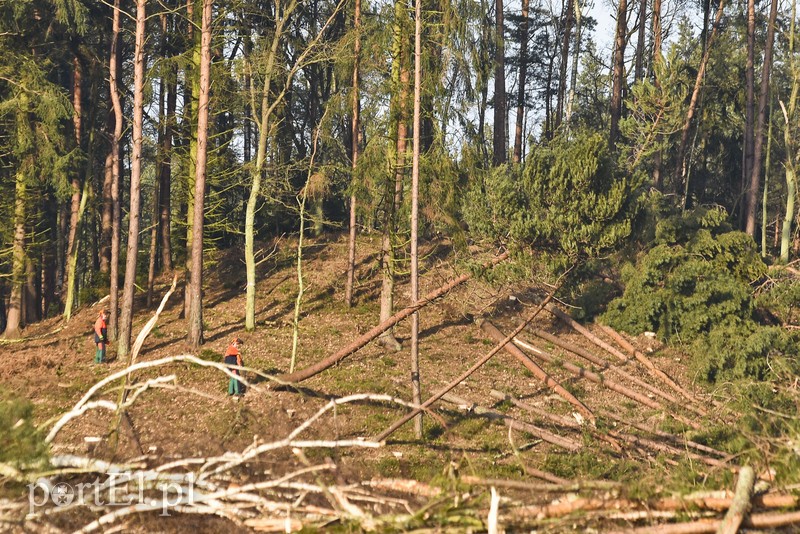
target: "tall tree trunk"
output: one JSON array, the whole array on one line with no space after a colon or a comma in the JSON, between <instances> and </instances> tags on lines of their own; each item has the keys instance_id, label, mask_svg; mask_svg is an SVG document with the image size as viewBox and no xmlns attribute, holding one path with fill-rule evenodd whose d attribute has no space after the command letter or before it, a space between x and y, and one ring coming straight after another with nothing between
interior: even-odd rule
<instances>
[{"instance_id":1,"label":"tall tree trunk","mask_svg":"<svg viewBox=\"0 0 800 534\"><path fill-rule=\"evenodd\" d=\"M771 102L767 114L768 127L767 140L767 145L765 159L765 172L764 189L762 199L761 250L762 257L767 257L767 237L768 215L768 191L771 162L771 152L773 133L772 104Z\"/></svg>"},{"instance_id":2,"label":"tall tree trunk","mask_svg":"<svg viewBox=\"0 0 800 534\"><path fill-rule=\"evenodd\" d=\"M627 0L619 0L617 15L617 22L615 36L615 43L612 70L612 86L610 110L610 122L609 145L613 151L619 136L619 124L622 112L622 100L623 86L625 83L624 57L627 40Z\"/></svg>"},{"instance_id":3,"label":"tall tree trunk","mask_svg":"<svg viewBox=\"0 0 800 534\"><path fill-rule=\"evenodd\" d=\"M111 340L117 340L119 329L119 306L118 302L119 288L119 256L121 233L121 204L119 195L122 178L121 168L120 145L123 128L123 112L117 82L121 67L119 51L120 19L120 0L114 0L111 49L109 56L109 80L110 95L114 112L114 132L111 140L112 174L111 196L112 202L112 222L110 260L110 313L109 336Z\"/></svg>"},{"instance_id":4,"label":"tall tree trunk","mask_svg":"<svg viewBox=\"0 0 800 534\"><path fill-rule=\"evenodd\" d=\"M563 14L564 24L564 33L562 37L561 52L561 56L559 68L559 83L557 93L557 98L556 115L554 127L558 129L563 121L564 105L566 93L567 79L567 67L569 57L570 41L574 17L574 4L575 0L568 0Z\"/></svg>"},{"instance_id":5,"label":"tall tree trunk","mask_svg":"<svg viewBox=\"0 0 800 534\"><path fill-rule=\"evenodd\" d=\"M506 138L507 134L506 115L505 59L504 38L504 13L503 0L495 0L496 4L495 47L495 56L494 60L495 72L494 99L493 164L497 166L506 163L507 159L506 150Z\"/></svg>"},{"instance_id":6,"label":"tall tree trunk","mask_svg":"<svg viewBox=\"0 0 800 534\"><path fill-rule=\"evenodd\" d=\"M415 0L415 42L413 120L412 175L411 202L411 249L410 253L411 269L411 285L410 306L417 306L419 299L418 237L419 201L420 146L421 106L421 78L422 48L421 44L422 26L422 13L421 6L422 0ZM412 402L416 405L421 404L419 356L419 310L411 315L411 366ZM422 418L420 413L415 419L415 434L418 440L422 438Z\"/></svg>"},{"instance_id":7,"label":"tall tree trunk","mask_svg":"<svg viewBox=\"0 0 800 534\"><path fill-rule=\"evenodd\" d=\"M211 32L212 0L203 0L201 31L201 49L199 81L197 139L197 151L194 202L191 286L192 295L190 305L188 342L192 347L197 348L203 343L202 307L203 249L203 242L204 204L208 135L208 114L210 86L211 44Z\"/></svg>"},{"instance_id":8,"label":"tall tree trunk","mask_svg":"<svg viewBox=\"0 0 800 534\"><path fill-rule=\"evenodd\" d=\"M20 337L23 324L23 293L25 282L26 256L25 249L26 234L25 227L26 201L26 188L25 179L22 171L18 170L16 175L14 221L14 238L12 248L12 264L11 289L6 327L4 336L9 339L16 339Z\"/></svg>"},{"instance_id":9,"label":"tall tree trunk","mask_svg":"<svg viewBox=\"0 0 800 534\"><path fill-rule=\"evenodd\" d=\"M573 106L576 90L582 38L582 7L579 0L574 0L573 2L575 13L575 35L574 44L572 48L573 53L570 80L570 89L568 95L565 114L566 126L566 131L569 132Z\"/></svg>"},{"instance_id":10,"label":"tall tree trunk","mask_svg":"<svg viewBox=\"0 0 800 534\"><path fill-rule=\"evenodd\" d=\"M745 72L745 110L744 143L742 154L742 192L745 196L744 208L740 214L740 228L746 228L748 219L752 216L749 212L749 188L754 162L755 97L755 76L754 72L755 40L755 0L748 0L747 5L746 46L747 50Z\"/></svg>"},{"instance_id":11,"label":"tall tree trunk","mask_svg":"<svg viewBox=\"0 0 800 534\"><path fill-rule=\"evenodd\" d=\"M755 238L757 203L760 185L764 127L767 116L766 112L769 93L769 88L777 10L777 0L771 0L770 14L767 32L758 107L758 116L754 139L753 163L746 198L746 224L745 231Z\"/></svg>"},{"instance_id":12,"label":"tall tree trunk","mask_svg":"<svg viewBox=\"0 0 800 534\"><path fill-rule=\"evenodd\" d=\"M519 65L518 84L517 107L515 130L515 140L513 158L513 163L520 163L522 159L524 130L525 101L528 61L528 51L527 47L528 37L529 15L529 0L522 0L521 15L521 20L519 30Z\"/></svg>"},{"instance_id":13,"label":"tall tree trunk","mask_svg":"<svg viewBox=\"0 0 800 534\"><path fill-rule=\"evenodd\" d=\"M193 238L194 196L197 154L197 143L196 130L198 107L199 81L199 72L201 37L195 30L195 26L202 22L196 19L202 14L195 11L195 3L199 0L187 0L186 6L188 25L188 42L192 43L192 59L186 67L186 76L189 128L189 157L186 177L187 181L186 244L184 300L184 317L188 318L191 310L191 297L193 293L191 286L191 273L193 253L192 247L194 242Z\"/></svg>"},{"instance_id":14,"label":"tall tree trunk","mask_svg":"<svg viewBox=\"0 0 800 534\"><path fill-rule=\"evenodd\" d=\"M137 0L134 60L134 94L132 136L133 146L131 156L130 200L127 251L121 315L118 344L118 357L123 358L129 356L134 305L135 282L138 256L140 217L140 192L143 121L144 59L145 12L147 0Z\"/></svg>"},{"instance_id":15,"label":"tall tree trunk","mask_svg":"<svg viewBox=\"0 0 800 534\"><path fill-rule=\"evenodd\" d=\"M272 41L266 62L263 87L262 91L260 120L258 124L259 135L255 166L253 166L251 188L246 206L245 217L245 256L247 284L246 289L246 308L245 327L247 331L253 331L255 327L256 264L254 246L254 231L256 210L259 200L262 176L266 159L267 149L267 143L271 128L271 116L277 102L270 103L273 76L276 65L278 49L285 25L297 5L297 0L289 0L288 5L284 7L281 3L276 3L276 22Z\"/></svg>"},{"instance_id":16,"label":"tall tree trunk","mask_svg":"<svg viewBox=\"0 0 800 534\"><path fill-rule=\"evenodd\" d=\"M787 184L787 197L786 210L782 228L781 237L780 259L782 263L787 263L789 259L789 250L792 231L792 222L797 215L794 208L797 185L797 178L793 155L796 154L795 143L792 130L797 123L796 112L797 101L800 90L800 69L795 54L794 39L795 41L796 0L792 0L792 6L790 24L788 57L790 58L790 68L792 79L792 86L787 108L782 101L780 104L784 119L784 140L786 155L784 163L785 177Z\"/></svg>"},{"instance_id":17,"label":"tall tree trunk","mask_svg":"<svg viewBox=\"0 0 800 534\"><path fill-rule=\"evenodd\" d=\"M644 76L644 55L646 34L645 30L647 17L646 16L648 0L640 0L639 10L638 31L637 45L635 53L634 70L634 83L638 82L642 80Z\"/></svg>"},{"instance_id":18,"label":"tall tree trunk","mask_svg":"<svg viewBox=\"0 0 800 534\"><path fill-rule=\"evenodd\" d=\"M110 268L111 254L111 240L113 203L112 205L111 191L113 176L113 157L110 150L105 159L101 194L102 198L102 209L100 221L100 255L99 259L100 265L99 269L101 273L108 273Z\"/></svg>"},{"instance_id":19,"label":"tall tree trunk","mask_svg":"<svg viewBox=\"0 0 800 534\"><path fill-rule=\"evenodd\" d=\"M166 83L167 94L166 99L166 120L162 148L162 158L159 176L159 221L161 232L161 245L162 267L165 272L173 271L171 232L171 168L173 135L176 122L177 90L177 70L173 69Z\"/></svg>"},{"instance_id":20,"label":"tall tree trunk","mask_svg":"<svg viewBox=\"0 0 800 534\"><path fill-rule=\"evenodd\" d=\"M71 316L74 299L76 279L75 266L77 262L78 246L78 229L81 209L82 191L78 169L74 169L71 181L72 193L70 205L70 226L67 244L66 265L66 277L64 319L68 321ZM76 53L73 57L73 123L75 146L79 151L82 146L82 66L79 58Z\"/></svg>"},{"instance_id":21,"label":"tall tree trunk","mask_svg":"<svg viewBox=\"0 0 800 534\"><path fill-rule=\"evenodd\" d=\"M662 49L661 0L653 0L652 24L653 28L653 49L652 66L654 74L654 83L657 89L661 87L661 68L663 60ZM662 151L659 150L655 152L653 167L653 187L657 190L661 191L662 187Z\"/></svg>"},{"instance_id":22,"label":"tall tree trunk","mask_svg":"<svg viewBox=\"0 0 800 534\"><path fill-rule=\"evenodd\" d=\"M685 121L682 129L680 142L676 156L676 165L674 175L674 185L677 190L684 181L687 174L687 166L685 160L686 149L687 149L691 125L697 106L699 95L708 61L712 44L717 33L722 16L725 4L725 0L720 0L715 18L715 22L698 70ZM687 186L684 190L688 190Z\"/></svg>"},{"instance_id":23,"label":"tall tree trunk","mask_svg":"<svg viewBox=\"0 0 800 534\"><path fill-rule=\"evenodd\" d=\"M361 0L354 0L354 30L355 34L354 51L354 58L352 94L352 126L351 131L352 159L351 190L349 220L349 238L347 279L345 291L345 302L348 307L352 306L355 271L356 239L356 206L355 182L356 170L360 147L360 104L359 89L360 81L361 29Z\"/></svg>"}]
</instances>

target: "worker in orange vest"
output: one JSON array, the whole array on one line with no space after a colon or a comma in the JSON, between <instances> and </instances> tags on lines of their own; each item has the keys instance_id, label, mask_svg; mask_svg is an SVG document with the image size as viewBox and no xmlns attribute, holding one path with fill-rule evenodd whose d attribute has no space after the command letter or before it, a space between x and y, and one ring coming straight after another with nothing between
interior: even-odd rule
<instances>
[{"instance_id":1,"label":"worker in orange vest","mask_svg":"<svg viewBox=\"0 0 800 534\"><path fill-rule=\"evenodd\" d=\"M226 365L243 366L243 362L239 348L239 346L243 343L241 339L235 336L226 350L224 360ZM231 377L229 381L228 394L230 395L234 395L236 399L244 394L243 384L235 378ZM236 369L229 369L234 374L240 376L241 374L240 370Z\"/></svg>"},{"instance_id":2,"label":"worker in orange vest","mask_svg":"<svg viewBox=\"0 0 800 534\"><path fill-rule=\"evenodd\" d=\"M101 312L94 325L94 338L96 346L95 363L104 363L105 361L107 341L107 324L110 314L109 310L103 309Z\"/></svg>"}]
</instances>

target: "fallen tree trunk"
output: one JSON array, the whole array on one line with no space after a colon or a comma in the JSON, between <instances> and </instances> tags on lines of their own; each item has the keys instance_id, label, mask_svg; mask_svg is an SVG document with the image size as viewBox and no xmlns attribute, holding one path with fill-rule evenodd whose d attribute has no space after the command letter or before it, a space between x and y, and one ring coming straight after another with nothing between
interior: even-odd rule
<instances>
[{"instance_id":1,"label":"fallen tree trunk","mask_svg":"<svg viewBox=\"0 0 800 534\"><path fill-rule=\"evenodd\" d=\"M576 410L593 423L595 422L595 416L585 405L550 376L517 347L512 344L505 344L503 348L509 353L516 358L531 372L540 380L568 402L575 407ZM481 321L480 328L496 341L499 342L503 340L504 336L490 321Z\"/></svg>"},{"instance_id":2,"label":"fallen tree trunk","mask_svg":"<svg viewBox=\"0 0 800 534\"><path fill-rule=\"evenodd\" d=\"M548 363L560 365L564 369L578 377L583 377L604 387L621 394L647 407L660 410L665 409L661 404L633 390L616 382L609 380L602 374L593 372L569 362L559 361L552 355L522 340L515 338L514 343L536 355L539 359ZM697 429L701 428L699 424L674 413L669 413L669 415L678 421L692 428Z\"/></svg>"},{"instance_id":3,"label":"fallen tree trunk","mask_svg":"<svg viewBox=\"0 0 800 534\"><path fill-rule=\"evenodd\" d=\"M470 412L485 418L492 420L497 420L502 422L511 429L525 432L552 444L573 452L581 449L582 445L575 441L552 433L534 425L517 420L507 415L493 411L454 395L443 395L442 400L458 405L463 406Z\"/></svg>"},{"instance_id":4,"label":"fallen tree trunk","mask_svg":"<svg viewBox=\"0 0 800 534\"><path fill-rule=\"evenodd\" d=\"M294 372L277 376L278 381L286 383L296 383L306 380L327 369L356 352L383 333L414 313L447 293L454 288L470 279L473 275L465 273L437 289L427 294L416 303L401 310L375 327L332 355L317 363ZM508 258L507 252L492 259L485 267L492 267Z\"/></svg>"},{"instance_id":5,"label":"fallen tree trunk","mask_svg":"<svg viewBox=\"0 0 800 534\"><path fill-rule=\"evenodd\" d=\"M688 523L671 524L643 527L631 530L624 530L628 534L694 534L715 533L723 520L706 519ZM789 512L787 513L773 513L753 514L742 522L743 526L759 529L772 529L800 525L800 512Z\"/></svg>"},{"instance_id":6,"label":"fallen tree trunk","mask_svg":"<svg viewBox=\"0 0 800 534\"><path fill-rule=\"evenodd\" d=\"M532 334L583 358L599 366L603 370L607 369L630 381L648 391L662 398L668 402L674 403L678 403L677 399L668 393L664 392L618 367L613 366L594 354L583 348L568 342L558 337L538 329L529 328L528 331Z\"/></svg>"},{"instance_id":7,"label":"fallen tree trunk","mask_svg":"<svg viewBox=\"0 0 800 534\"><path fill-rule=\"evenodd\" d=\"M749 510L751 503L755 481L755 472L751 466L745 466L740 469L734 497L723 521L717 529L717 534L736 534Z\"/></svg>"},{"instance_id":8,"label":"fallen tree trunk","mask_svg":"<svg viewBox=\"0 0 800 534\"><path fill-rule=\"evenodd\" d=\"M622 361L628 361L628 358L624 354L595 335L564 312L554 305L548 305L547 310L553 315L567 324L585 337L594 344L620 359ZM663 372L656 368L654 364L640 353L633 355L648 371L652 376L669 386L692 402L695 402L694 398L673 380ZM692 409L705 416L707 412L701 408L692 406Z\"/></svg>"},{"instance_id":9,"label":"fallen tree trunk","mask_svg":"<svg viewBox=\"0 0 800 534\"><path fill-rule=\"evenodd\" d=\"M495 399L502 401L507 401L520 408L530 412L558 425L574 429L580 429L581 425L574 418L560 416L526 403L507 394L497 390L490 390L490 396Z\"/></svg>"},{"instance_id":10,"label":"fallen tree trunk","mask_svg":"<svg viewBox=\"0 0 800 534\"><path fill-rule=\"evenodd\" d=\"M697 402L696 398L674 381L665 373L656 367L649 358L639 351L627 340L618 332L609 326L600 324L600 328L610 336L621 346L630 353L641 363L664 382L687 399L693 402ZM707 415L708 412L699 407L694 408L703 415Z\"/></svg>"}]
</instances>

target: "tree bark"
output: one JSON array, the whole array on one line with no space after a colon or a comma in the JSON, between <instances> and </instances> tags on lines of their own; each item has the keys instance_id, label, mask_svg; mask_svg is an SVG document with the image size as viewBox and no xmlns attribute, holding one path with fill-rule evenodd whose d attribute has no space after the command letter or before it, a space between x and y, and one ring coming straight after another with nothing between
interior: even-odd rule
<instances>
[{"instance_id":1,"label":"tree bark","mask_svg":"<svg viewBox=\"0 0 800 534\"><path fill-rule=\"evenodd\" d=\"M360 147L360 103L359 90L360 81L361 29L361 0L354 0L354 30L355 34L352 97L352 121L351 130L352 156L351 193L349 210L349 237L347 278L345 292L345 304L350 308L353 303L353 293L355 273L356 238L356 215L357 201L354 189L355 183L355 175Z\"/></svg>"},{"instance_id":2,"label":"tree bark","mask_svg":"<svg viewBox=\"0 0 800 534\"><path fill-rule=\"evenodd\" d=\"M207 160L209 101L210 90L211 38L212 0L203 0L201 31L201 51L199 81L197 136L197 152L194 201L191 288L190 314L188 316L189 327L188 342L192 347L197 348L203 343L202 286L203 272L203 236L205 184Z\"/></svg>"},{"instance_id":3,"label":"tree bark","mask_svg":"<svg viewBox=\"0 0 800 534\"><path fill-rule=\"evenodd\" d=\"M566 95L567 77L567 69L569 56L570 42L574 17L574 4L575 0L568 0L563 14L564 24L564 33L562 37L561 52L561 56L559 68L559 83L558 87L555 125L554 129L558 129L562 123L564 114L564 104Z\"/></svg>"},{"instance_id":4,"label":"tree bark","mask_svg":"<svg viewBox=\"0 0 800 534\"><path fill-rule=\"evenodd\" d=\"M495 0L496 4L495 45L495 56L494 60L495 72L494 97L493 166L501 165L507 162L506 147L507 126L506 121L506 105L504 31L504 13L503 0Z\"/></svg>"},{"instance_id":5,"label":"tree bark","mask_svg":"<svg viewBox=\"0 0 800 534\"><path fill-rule=\"evenodd\" d=\"M627 39L627 0L619 0L617 15L617 22L615 36L615 43L612 70L612 86L610 110L610 120L609 147L614 151L619 135L619 124L622 112L622 98L623 86L625 82L624 77L625 72L624 65L624 56Z\"/></svg>"},{"instance_id":6,"label":"tree bark","mask_svg":"<svg viewBox=\"0 0 800 534\"><path fill-rule=\"evenodd\" d=\"M685 156L692 122L698 103L700 91L704 77L710 53L711 46L718 31L725 4L725 0L720 0L717 10L712 31L707 43L697 74L686 117L682 128L681 137L676 156L676 165L674 175L674 185L677 190L685 179L687 172L687 166L685 162Z\"/></svg>"},{"instance_id":7,"label":"tree bark","mask_svg":"<svg viewBox=\"0 0 800 534\"><path fill-rule=\"evenodd\" d=\"M742 212L740 221L744 223L741 227L745 228L751 216L749 202L749 186L753 168L755 115L755 92L754 69L755 43L755 0L747 0L746 48L745 85L745 115L742 175L742 191L745 196L744 208Z\"/></svg>"},{"instance_id":8,"label":"tree bark","mask_svg":"<svg viewBox=\"0 0 800 534\"><path fill-rule=\"evenodd\" d=\"M419 210L420 138L421 115L422 51L421 39L422 31L422 19L421 0L415 0L415 43L414 66L413 134L411 206L411 249L410 253L411 269L411 286L410 305L415 306L419 298L418 236ZM412 401L416 404L421 403L419 356L419 310L411 315L411 369ZM418 440L422 438L422 417L420 413L415 419L415 434Z\"/></svg>"},{"instance_id":9,"label":"tree bark","mask_svg":"<svg viewBox=\"0 0 800 534\"><path fill-rule=\"evenodd\" d=\"M12 249L12 265L11 288L8 313L4 336L8 339L18 339L21 334L21 329L24 325L22 316L23 308L23 290L25 282L26 255L25 250L26 233L25 229L26 187L24 175L19 169L16 174L15 193L14 224L15 231Z\"/></svg>"},{"instance_id":10,"label":"tree bark","mask_svg":"<svg viewBox=\"0 0 800 534\"><path fill-rule=\"evenodd\" d=\"M522 159L523 148L526 83L528 64L528 51L527 47L528 37L529 15L529 0L522 0L519 44L520 49L519 56L519 65L518 84L517 107L515 130L515 141L512 163L520 163Z\"/></svg>"},{"instance_id":11,"label":"tree bark","mask_svg":"<svg viewBox=\"0 0 800 534\"><path fill-rule=\"evenodd\" d=\"M140 211L140 203L141 193L140 189L143 130L143 100L144 78L144 49L146 6L146 0L137 0L134 60L134 96L132 134L133 146L131 156L130 200L127 251L118 344L118 358L128 357L130 350L132 324L134 309L135 279L136 275L139 243Z\"/></svg>"},{"instance_id":12,"label":"tree bark","mask_svg":"<svg viewBox=\"0 0 800 534\"><path fill-rule=\"evenodd\" d=\"M769 94L769 90L777 9L777 0L771 0L770 13L766 39L758 108L758 115L754 138L753 160L748 190L746 196L746 232L755 238L756 234L756 215L761 176L764 128L767 117L767 105Z\"/></svg>"},{"instance_id":13,"label":"tree bark","mask_svg":"<svg viewBox=\"0 0 800 534\"><path fill-rule=\"evenodd\" d=\"M186 7L188 25L187 40L192 45L192 59L187 64L185 71L185 83L187 87L189 148L188 173L184 176L187 180L186 246L184 298L184 318L188 318L191 310L191 297L193 293L191 286L193 249L193 236L194 198L197 152L197 121L199 85L199 70L201 38L194 28L202 22L196 19L202 14L195 11L195 0L187 0Z\"/></svg>"},{"instance_id":14,"label":"tree bark","mask_svg":"<svg viewBox=\"0 0 800 534\"><path fill-rule=\"evenodd\" d=\"M70 214L69 233L67 243L65 292L64 319L68 321L71 315L76 287L76 266L79 240L78 229L81 211L82 189L78 169L73 169L71 182L72 194L70 204ZM73 57L73 130L75 145L79 151L82 147L82 66L79 58L76 53Z\"/></svg>"},{"instance_id":15,"label":"tree bark","mask_svg":"<svg viewBox=\"0 0 800 534\"><path fill-rule=\"evenodd\" d=\"M639 10L638 31L637 45L635 53L634 70L634 84L642 80L644 76L644 58L645 40L646 34L645 30L647 18L646 15L648 0L640 0Z\"/></svg>"},{"instance_id":16,"label":"tree bark","mask_svg":"<svg viewBox=\"0 0 800 534\"><path fill-rule=\"evenodd\" d=\"M122 178L121 173L120 142L122 137L123 123L123 115L122 106L117 84L117 80L121 66L120 57L118 52L120 28L120 0L114 0L111 49L109 56L109 65L110 79L109 83L110 93L115 118L113 135L111 139L112 175L111 191L112 213L112 224L110 254L110 313L109 336L111 340L117 340L119 329L118 322L119 314L118 296L119 274L119 255L121 232L121 204L119 195Z\"/></svg>"},{"instance_id":17,"label":"tree bark","mask_svg":"<svg viewBox=\"0 0 800 534\"><path fill-rule=\"evenodd\" d=\"M566 127L566 131L569 132L573 107L577 84L579 62L582 37L582 8L580 4L580 0L573 0L575 12L575 37L573 47L573 52L569 95L568 93L565 115Z\"/></svg>"}]
</instances>

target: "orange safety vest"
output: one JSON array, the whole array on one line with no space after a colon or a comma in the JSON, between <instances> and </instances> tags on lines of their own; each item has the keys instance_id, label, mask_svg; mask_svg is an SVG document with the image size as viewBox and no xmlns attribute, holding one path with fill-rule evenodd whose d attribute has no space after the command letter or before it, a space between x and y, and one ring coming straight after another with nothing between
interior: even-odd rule
<instances>
[{"instance_id":1,"label":"orange safety vest","mask_svg":"<svg viewBox=\"0 0 800 534\"><path fill-rule=\"evenodd\" d=\"M107 324L102 314L96 321L94 326L95 338L95 342L98 343L100 342L100 338L107 339Z\"/></svg>"}]
</instances>

